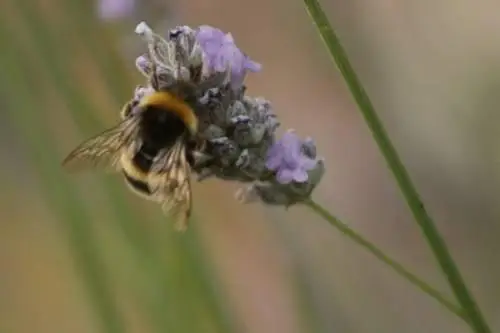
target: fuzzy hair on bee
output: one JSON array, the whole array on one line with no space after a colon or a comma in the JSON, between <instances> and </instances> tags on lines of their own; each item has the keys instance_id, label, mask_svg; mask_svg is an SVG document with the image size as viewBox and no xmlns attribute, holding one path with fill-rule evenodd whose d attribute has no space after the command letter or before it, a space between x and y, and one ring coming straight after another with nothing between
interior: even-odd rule
<instances>
[{"instance_id":1,"label":"fuzzy hair on bee","mask_svg":"<svg viewBox=\"0 0 500 333\"><path fill-rule=\"evenodd\" d=\"M113 171L121 172L128 187L141 196L161 204L164 212L176 218L175 228L180 231L186 230L192 207L191 168L195 162L195 151L197 147L195 138L198 130L198 120L192 108L185 100L173 93L174 90L157 88L152 92L142 97L139 101L133 100L125 104L121 112L122 121L117 125L83 142L64 159L63 166L69 170L79 170L102 166ZM156 73L153 69L152 76L155 81Z\"/></svg>"}]
</instances>

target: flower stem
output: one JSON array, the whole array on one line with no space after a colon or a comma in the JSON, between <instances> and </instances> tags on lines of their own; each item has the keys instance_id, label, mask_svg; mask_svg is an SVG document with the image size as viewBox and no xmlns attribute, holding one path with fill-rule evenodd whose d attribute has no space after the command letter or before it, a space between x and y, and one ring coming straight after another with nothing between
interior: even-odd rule
<instances>
[{"instance_id":1,"label":"flower stem","mask_svg":"<svg viewBox=\"0 0 500 333\"><path fill-rule=\"evenodd\" d=\"M344 78L371 131L382 153L400 188L415 219L419 225L432 250L456 297L463 309L474 332L479 333L487 333L491 331L473 297L469 291L443 239L439 233L432 219L427 212L408 174L386 132L369 98L351 65L338 37L332 28L323 10L317 0L304 0L305 5L321 36L329 52Z\"/></svg>"},{"instance_id":2,"label":"flower stem","mask_svg":"<svg viewBox=\"0 0 500 333\"><path fill-rule=\"evenodd\" d=\"M396 272L418 288L436 300L444 306L450 311L467 322L467 318L461 309L461 308L445 298L439 291L435 289L405 268L405 267L387 255L375 245L366 239L337 218L330 213L324 208L313 200L311 200L304 203L311 209L326 220L333 226L356 243L364 248L371 253L378 259L386 264Z\"/></svg>"}]
</instances>

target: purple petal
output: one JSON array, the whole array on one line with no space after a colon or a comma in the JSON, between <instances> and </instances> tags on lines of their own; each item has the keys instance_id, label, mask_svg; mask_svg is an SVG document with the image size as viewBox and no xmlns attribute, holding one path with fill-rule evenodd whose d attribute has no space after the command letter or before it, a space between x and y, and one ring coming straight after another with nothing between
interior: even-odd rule
<instances>
[{"instance_id":1,"label":"purple petal","mask_svg":"<svg viewBox=\"0 0 500 333\"><path fill-rule=\"evenodd\" d=\"M300 167L300 160L299 162L300 157L294 157L287 154L285 154L283 160L283 165L282 167L291 169L295 169Z\"/></svg>"},{"instance_id":2,"label":"purple petal","mask_svg":"<svg viewBox=\"0 0 500 333\"><path fill-rule=\"evenodd\" d=\"M233 89L239 89L243 83L247 70L255 72L260 70L260 64L254 62L249 59L235 44L234 38L230 32L226 34L220 30L210 26L201 26L197 29L196 38L203 51L204 61L209 70L219 72L225 72L230 66L231 74L230 83Z\"/></svg>"},{"instance_id":3,"label":"purple petal","mask_svg":"<svg viewBox=\"0 0 500 333\"><path fill-rule=\"evenodd\" d=\"M253 61L248 57L246 57L245 68L250 71L253 72L257 72L261 71L262 67L263 66L259 63Z\"/></svg>"},{"instance_id":4,"label":"purple petal","mask_svg":"<svg viewBox=\"0 0 500 333\"><path fill-rule=\"evenodd\" d=\"M99 16L103 19L118 19L126 17L132 14L135 8L135 0L98 0L98 6Z\"/></svg>"},{"instance_id":5,"label":"purple petal","mask_svg":"<svg viewBox=\"0 0 500 333\"><path fill-rule=\"evenodd\" d=\"M308 158L304 156L302 156L302 157L299 164L302 169L307 170L311 170L315 168L317 163L317 161L313 159Z\"/></svg>"},{"instance_id":6,"label":"purple petal","mask_svg":"<svg viewBox=\"0 0 500 333\"><path fill-rule=\"evenodd\" d=\"M268 157L266 161L266 168L270 170L277 170L280 166L282 162L282 159L280 154L276 154Z\"/></svg>"},{"instance_id":7,"label":"purple petal","mask_svg":"<svg viewBox=\"0 0 500 333\"><path fill-rule=\"evenodd\" d=\"M196 38L200 44L204 43L208 40L219 40L221 43L225 35L222 31L216 28L207 25L203 25L198 27L198 30L196 34Z\"/></svg>"},{"instance_id":8,"label":"purple petal","mask_svg":"<svg viewBox=\"0 0 500 333\"><path fill-rule=\"evenodd\" d=\"M231 76L230 83L233 89L237 90L238 89L242 86L245 78L245 72L238 72L232 71Z\"/></svg>"},{"instance_id":9,"label":"purple petal","mask_svg":"<svg viewBox=\"0 0 500 333\"><path fill-rule=\"evenodd\" d=\"M223 42L225 44L230 44L234 45L234 39L231 33L228 33L224 35Z\"/></svg>"},{"instance_id":10,"label":"purple petal","mask_svg":"<svg viewBox=\"0 0 500 333\"><path fill-rule=\"evenodd\" d=\"M234 91L238 91L242 86L244 81L244 75L232 75L229 83L231 87Z\"/></svg>"},{"instance_id":11,"label":"purple petal","mask_svg":"<svg viewBox=\"0 0 500 333\"><path fill-rule=\"evenodd\" d=\"M293 180L296 182L303 183L307 181L308 177L308 175L306 171L299 168L293 171Z\"/></svg>"},{"instance_id":12,"label":"purple petal","mask_svg":"<svg viewBox=\"0 0 500 333\"><path fill-rule=\"evenodd\" d=\"M278 171L276 178L277 181L282 184L287 184L293 181L294 177L294 170L286 169L282 169Z\"/></svg>"},{"instance_id":13,"label":"purple petal","mask_svg":"<svg viewBox=\"0 0 500 333\"><path fill-rule=\"evenodd\" d=\"M137 68L143 72L145 73L149 73L151 69L151 63L149 59L146 56L142 55L138 57L137 56L135 63Z\"/></svg>"},{"instance_id":14,"label":"purple petal","mask_svg":"<svg viewBox=\"0 0 500 333\"><path fill-rule=\"evenodd\" d=\"M202 46L203 51L207 56L212 57L216 55L220 52L221 46L221 44L217 42L213 41L208 41L202 44L200 42L201 48Z\"/></svg>"},{"instance_id":15,"label":"purple petal","mask_svg":"<svg viewBox=\"0 0 500 333\"><path fill-rule=\"evenodd\" d=\"M292 169L294 169L300 166L302 158L301 153L297 148L296 146L285 146L284 150L283 151L283 161L286 166Z\"/></svg>"},{"instance_id":16,"label":"purple petal","mask_svg":"<svg viewBox=\"0 0 500 333\"><path fill-rule=\"evenodd\" d=\"M222 53L218 53L220 54L215 55L215 57L212 57L211 66L214 70L218 72L222 72L226 70L227 63L226 59Z\"/></svg>"},{"instance_id":17,"label":"purple petal","mask_svg":"<svg viewBox=\"0 0 500 333\"><path fill-rule=\"evenodd\" d=\"M155 91L153 87L147 86L149 87L140 87L136 88L135 93L135 99L138 100L142 99L145 95L146 96L153 94Z\"/></svg>"},{"instance_id":18,"label":"purple petal","mask_svg":"<svg viewBox=\"0 0 500 333\"><path fill-rule=\"evenodd\" d=\"M268 150L267 153L267 157L268 159L273 157L275 156L279 156L280 160L282 157L282 146L280 142L278 141L276 142L274 142Z\"/></svg>"},{"instance_id":19,"label":"purple petal","mask_svg":"<svg viewBox=\"0 0 500 333\"><path fill-rule=\"evenodd\" d=\"M243 73L245 69L245 60L246 60L243 54L237 47L233 45L233 46L229 47L225 50L225 54L228 60L230 60L232 67L232 71L238 73Z\"/></svg>"},{"instance_id":20,"label":"purple petal","mask_svg":"<svg viewBox=\"0 0 500 333\"><path fill-rule=\"evenodd\" d=\"M286 149L288 151L300 151L301 144L301 140L293 130L289 130L285 133L284 133L280 141L281 141L283 145Z\"/></svg>"}]
</instances>

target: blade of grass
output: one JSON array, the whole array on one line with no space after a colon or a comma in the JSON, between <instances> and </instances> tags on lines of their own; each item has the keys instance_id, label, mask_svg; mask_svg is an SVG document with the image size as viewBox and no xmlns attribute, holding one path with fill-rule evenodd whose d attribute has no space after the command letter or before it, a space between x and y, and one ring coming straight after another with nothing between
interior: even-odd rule
<instances>
[{"instance_id":1,"label":"blade of grass","mask_svg":"<svg viewBox=\"0 0 500 333\"><path fill-rule=\"evenodd\" d=\"M309 255L301 246L297 246L297 240L294 233L293 235L288 228L280 228L280 235L289 252L292 259L292 264L291 266L292 272L291 276L294 287L294 295L298 301L299 310L302 315L303 321L302 325L305 331L312 333L317 333L330 331L328 325L323 315L322 306L318 305L318 300L315 294L315 284L311 279L310 270L306 263L310 260ZM336 311L335 316L335 321L338 325L338 318L342 315ZM342 331L351 331L343 326Z\"/></svg>"},{"instance_id":2,"label":"blade of grass","mask_svg":"<svg viewBox=\"0 0 500 333\"><path fill-rule=\"evenodd\" d=\"M419 289L437 301L451 312L466 321L468 320L461 308L457 306L448 300L438 291L409 271L402 265L388 256L375 245L367 240L362 236L342 222L330 213L323 207L314 201L309 201L305 204L345 235L372 254L381 261L386 264L398 274L407 280Z\"/></svg>"},{"instance_id":3,"label":"blade of grass","mask_svg":"<svg viewBox=\"0 0 500 333\"><path fill-rule=\"evenodd\" d=\"M44 133L36 126L32 126L33 123L39 124L36 118L36 112L40 107L40 100L41 96L37 96L38 87L35 82L29 80L31 72L29 62L23 68L16 66L5 66L5 70L8 75L8 81L4 78L0 83L2 88L10 98L7 100L9 113L19 126L19 130L31 145L31 156L38 172L43 186L46 190L48 202L63 218L73 252L76 262L79 267L87 290L93 302L96 313L100 316L103 331L111 333L124 333L125 329L120 315L115 309L113 297L110 293L105 271L97 253L92 234L87 224L88 217L85 210L72 190L58 178L51 161L56 157ZM4 26L0 25L1 40L9 41L9 48L0 55L3 64L12 64L19 60L18 56L23 53L15 46L16 40L7 34L8 29ZM28 114L26 110L33 110L33 114Z\"/></svg>"},{"instance_id":4,"label":"blade of grass","mask_svg":"<svg viewBox=\"0 0 500 333\"><path fill-rule=\"evenodd\" d=\"M189 266L190 274L197 277L196 282L198 294L202 292L205 296L205 307L211 312L211 316L217 328L217 332L224 333L235 332L235 324L227 314L228 309L225 300L216 290L218 284L215 278L215 273L212 271L213 267L212 263L206 255L206 251L202 248L199 233L193 222L189 237L184 237L181 235L177 235L183 249L183 254L186 258L184 260Z\"/></svg>"},{"instance_id":5,"label":"blade of grass","mask_svg":"<svg viewBox=\"0 0 500 333\"><path fill-rule=\"evenodd\" d=\"M37 55L46 67L51 69L50 74L52 83L65 99L81 126L86 128L97 127L98 121L92 117L91 108L87 101L88 96L83 95L73 86L66 83L75 78L66 73L64 48L69 45L58 45L51 36L48 30L49 25L43 23L32 7L23 7L19 17L25 16L25 21L28 25L34 37L31 41L38 51ZM137 223L140 219L123 199L119 191L112 191L111 194L114 211L124 230L129 241L134 244L140 255L137 260L148 272L156 272L156 267L161 267L161 263L157 261L149 240ZM157 313L155 324L159 332L173 330L165 313ZM150 284L156 288L156 293L167 294L167 287L152 273L151 275L155 283ZM53 167L61 177L62 171L58 163L61 156L55 156L53 160L58 164ZM112 190L114 186L104 186L107 190ZM165 292L160 291L165 288Z\"/></svg>"},{"instance_id":6,"label":"blade of grass","mask_svg":"<svg viewBox=\"0 0 500 333\"><path fill-rule=\"evenodd\" d=\"M129 56L131 65L135 59L132 55L120 55L117 48L117 40L116 36L110 36L109 31L105 29L105 25L95 16L95 4L89 1L59 1L61 6L67 15L69 25L65 25L73 28L81 38L82 42L91 49L93 55L92 59L102 75L106 83L106 86L111 96L120 107L126 101L132 97L132 90L135 85L133 81L134 77L143 77L131 74L137 74L126 70L135 69L135 66L127 66L125 59ZM134 27L130 27L130 33L132 36Z\"/></svg>"},{"instance_id":7,"label":"blade of grass","mask_svg":"<svg viewBox=\"0 0 500 333\"><path fill-rule=\"evenodd\" d=\"M195 232L193 229L186 237L182 235L173 235L174 240L168 239L176 244L176 249L181 258L179 261L189 273L192 282L197 288L189 288L192 292L192 298L200 298L196 295L204 294L203 303L206 303L205 308L209 310L212 318L216 324L218 332L228 332L232 331L231 325L222 308L221 300L215 295L209 282L212 275L207 264L207 260L201 257L205 253L193 239ZM124 83L129 81L130 76L121 74L126 66L114 66L115 70L109 70L111 64L119 64L123 61L123 57L118 54L114 49L109 52L102 52L96 57L96 62L109 85L116 87L112 91L112 96L119 101L124 99L123 90L128 89ZM93 15L93 9L90 3L80 2L60 4L69 6L67 12L72 21L79 29L78 35L89 36L98 35L110 43L110 38L102 28L102 24ZM93 48L99 48L95 42L99 39L91 38L87 38L85 42ZM187 305L186 310L188 310L190 301L186 298L186 291L182 291L183 295L179 294L178 297L186 300ZM181 305L178 300L176 304Z\"/></svg>"},{"instance_id":8,"label":"blade of grass","mask_svg":"<svg viewBox=\"0 0 500 333\"><path fill-rule=\"evenodd\" d=\"M423 203L408 173L390 139L366 92L349 61L347 55L318 0L303 0L310 16L315 24L322 39L330 54L346 82L351 93L366 121L380 150L384 157L414 217L421 229L452 289L468 318L470 325L476 333L489 333L491 330L485 320L476 302L467 287L461 274L433 220L427 212Z\"/></svg>"},{"instance_id":9,"label":"blade of grass","mask_svg":"<svg viewBox=\"0 0 500 333\"><path fill-rule=\"evenodd\" d=\"M64 97L73 112L73 114L81 128L97 128L99 121L93 117L93 111L87 100L90 96L83 96L81 92L76 89L77 85L67 84L72 77L66 72L68 60L63 49L69 45L58 45L53 36L48 30L51 25L43 23L32 8L24 7L23 13L29 23L34 37L32 41L36 46L42 59L47 67L51 68L52 82ZM140 218L134 219L134 215L138 217L124 200L119 200L124 197L117 191L113 191L111 186L103 186L110 190L114 212L126 234L128 240L134 242L135 249L139 250L141 266L146 269L152 278L150 280L152 288L156 288L155 294L168 295L168 288L159 277L157 273L162 264L155 255L154 249L151 245L150 241L137 224ZM152 311L154 324L158 332L173 330L172 318L168 316L157 305L158 311ZM165 298L160 301L164 310L166 304L172 304L169 298ZM61 167L57 165L57 169L62 174ZM57 161L61 158L56 156ZM66 28L61 25L61 29ZM105 183L110 184L104 180Z\"/></svg>"},{"instance_id":10,"label":"blade of grass","mask_svg":"<svg viewBox=\"0 0 500 333\"><path fill-rule=\"evenodd\" d=\"M171 309L179 307L182 303L186 303L186 310L190 301L183 295L178 295L177 300L172 297L172 289L176 290L175 286L168 283L169 277L174 273L162 263L158 256L151 247L143 232L139 233L136 221L140 220L131 218L134 214L128 213L123 199L117 200L123 197L120 191L113 190L111 196L121 221L129 221L129 223L123 223L127 234L127 238L141 244L135 248L142 252L140 261L142 266L155 277L152 286L156 286L155 294L162 297L155 296L152 304L156 309L152 311L155 325L159 331L172 330L171 322L175 319L179 322L180 318L166 315L172 313ZM64 56L64 50L71 45L60 46L55 40L48 36L48 31L40 37L40 32L46 31L50 24L39 24L36 30L38 34L36 41L43 57L56 75L58 88L69 101L80 124L85 124L81 127L98 127L99 121L94 117L89 105L85 101L85 96L79 96L79 91L61 82L68 82L69 78L64 69L70 59ZM83 21L76 17L82 13L65 10L65 3L60 3L59 9L66 14L64 22L58 22L57 28L67 32L72 31L74 35L84 35L91 32L95 34L99 32L95 30L96 25L91 19ZM218 324L218 332L230 331L222 314L214 304L216 301L209 289L203 299L208 304L204 307L211 310L211 316ZM115 90L113 95L117 101L120 97L120 93L126 85L125 79L120 80L122 89ZM111 73L108 67L101 65L102 75L114 77L116 73ZM32 11L30 21L34 23L38 22L36 15ZM201 278L201 274L193 274L193 283ZM175 248L172 252L174 256L179 252L183 252L183 249ZM186 325L196 324L196 321L185 320ZM85 21L93 27L81 28ZM103 46L93 42L91 48ZM106 82L113 83L117 79L107 79ZM193 331L188 326L182 331ZM144 252L144 245L149 249ZM114 60L107 59L108 63ZM95 42L100 38L94 38ZM115 63L121 61L117 59ZM199 290L201 294L203 289ZM178 325L174 326L179 329Z\"/></svg>"},{"instance_id":11,"label":"blade of grass","mask_svg":"<svg viewBox=\"0 0 500 333\"><path fill-rule=\"evenodd\" d=\"M206 261L199 257L204 253L194 242L188 241L181 241L186 237L177 235L173 239L181 238L180 242L173 242L178 245L175 248L175 255L182 257L179 261L189 271L195 272L188 274L192 282L189 282L199 288L190 287L189 289L193 298L206 303L205 308L209 310L212 319L216 324L218 332L230 332L231 330L229 322L221 309L222 305L211 289L210 284L206 282L210 278L209 269L206 264ZM61 8L68 4L67 16L78 29L78 35L89 36L98 35L107 40L105 32L98 28L102 25L92 17L92 9L89 3L83 3L61 3ZM124 100L123 92L126 88L129 76L120 74L125 66L122 68L116 67L115 70L109 70L109 64L119 64L123 59L115 52L102 52L95 59L103 75L110 86L114 86L118 88L112 89L112 96L117 100ZM189 313L189 308L192 303L187 296L187 292L184 291L176 297L184 301L173 301L178 305L175 307L180 307L185 303L185 312ZM93 48L98 48L96 42L99 39L93 38L87 38L84 42L89 44ZM83 21L81 13L86 13L86 17ZM168 279L167 271L161 275ZM186 320L186 323L195 323L190 320ZM191 239L192 232L186 238ZM198 295L205 295L201 300ZM193 329L186 328L187 331L193 331ZM164 297L171 297L169 294Z\"/></svg>"}]
</instances>

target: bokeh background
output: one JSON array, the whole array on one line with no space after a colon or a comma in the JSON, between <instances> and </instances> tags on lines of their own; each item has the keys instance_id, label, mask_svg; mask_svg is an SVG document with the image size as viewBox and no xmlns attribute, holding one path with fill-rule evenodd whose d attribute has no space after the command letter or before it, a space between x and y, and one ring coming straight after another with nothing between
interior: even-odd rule
<instances>
[{"instance_id":1,"label":"bokeh background","mask_svg":"<svg viewBox=\"0 0 500 333\"><path fill-rule=\"evenodd\" d=\"M305 136L312 135L327 163L327 174L314 194L316 200L442 291L452 296L394 183L337 70L333 66L300 1L186 0L182 1L138 0L1 0L0 5L0 129L1 170L0 231L0 333L179 332L297 333L301 332L420 333L468 332L466 325L302 206L289 209L237 204L232 195L239 185L213 180L195 186L195 217L187 234L176 234L156 204L146 202L129 192L119 177L92 172L74 176L62 172L59 161L81 140L116 122L120 107L142 80L132 65L145 46L133 33L136 24L143 19L160 32L178 24L210 24L232 32L240 46L255 60L263 63L263 72L248 76L249 93L270 98L284 128L292 127ZM450 248L494 330L500 331L500 282L499 237L500 152L498 148L500 87L500 45L498 15L500 2L492 0L398 0L322 1L355 66Z\"/></svg>"}]
</instances>

